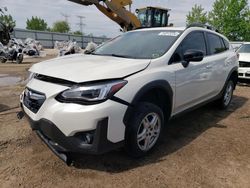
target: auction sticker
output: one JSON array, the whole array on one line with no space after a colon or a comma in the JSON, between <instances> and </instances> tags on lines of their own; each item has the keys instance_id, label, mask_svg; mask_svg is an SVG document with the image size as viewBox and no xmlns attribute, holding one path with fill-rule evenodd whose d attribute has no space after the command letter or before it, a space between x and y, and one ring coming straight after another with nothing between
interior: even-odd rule
<instances>
[{"instance_id":1,"label":"auction sticker","mask_svg":"<svg viewBox=\"0 0 250 188\"><path fill-rule=\"evenodd\" d=\"M181 33L176 31L175 32L167 31L163 31L165 32L161 32L157 35L162 36L175 36L175 37L179 35Z\"/></svg>"}]
</instances>

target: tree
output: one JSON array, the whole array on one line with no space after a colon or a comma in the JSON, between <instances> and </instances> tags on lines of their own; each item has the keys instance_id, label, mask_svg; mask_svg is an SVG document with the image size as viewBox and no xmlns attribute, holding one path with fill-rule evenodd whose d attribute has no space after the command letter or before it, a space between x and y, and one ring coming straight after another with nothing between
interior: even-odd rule
<instances>
[{"instance_id":1,"label":"tree","mask_svg":"<svg viewBox=\"0 0 250 188\"><path fill-rule=\"evenodd\" d=\"M209 23L216 28L230 39L230 40L235 41L246 41L250 40L250 13L247 0L216 0L213 5L213 9L209 14Z\"/></svg>"},{"instance_id":2,"label":"tree","mask_svg":"<svg viewBox=\"0 0 250 188\"><path fill-rule=\"evenodd\" d=\"M208 22L207 13L208 12L204 11L204 8L200 5L195 4L195 6L191 8L193 9L190 11L189 12L186 19L186 24L189 25L193 23L199 23L206 24Z\"/></svg>"},{"instance_id":3,"label":"tree","mask_svg":"<svg viewBox=\"0 0 250 188\"><path fill-rule=\"evenodd\" d=\"M43 31L47 30L47 24L44 19L37 17L33 17L33 15L31 19L27 19L26 24L26 29L35 30Z\"/></svg>"},{"instance_id":4,"label":"tree","mask_svg":"<svg viewBox=\"0 0 250 188\"><path fill-rule=\"evenodd\" d=\"M53 32L68 33L70 31L70 27L68 23L69 22L63 21L56 21L53 25L52 30Z\"/></svg>"},{"instance_id":5,"label":"tree","mask_svg":"<svg viewBox=\"0 0 250 188\"><path fill-rule=\"evenodd\" d=\"M82 35L84 34L80 31L76 31L72 33L75 35Z\"/></svg>"},{"instance_id":6,"label":"tree","mask_svg":"<svg viewBox=\"0 0 250 188\"><path fill-rule=\"evenodd\" d=\"M14 21L13 17L10 15L0 15L0 22L7 26L9 28L14 28L16 25L16 21Z\"/></svg>"}]
</instances>

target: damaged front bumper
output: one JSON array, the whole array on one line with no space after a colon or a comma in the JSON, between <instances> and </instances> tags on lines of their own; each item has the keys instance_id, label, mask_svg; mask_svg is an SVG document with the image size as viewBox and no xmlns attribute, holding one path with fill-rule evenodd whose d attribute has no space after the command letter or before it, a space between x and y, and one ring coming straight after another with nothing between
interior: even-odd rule
<instances>
[{"instance_id":1,"label":"damaged front bumper","mask_svg":"<svg viewBox=\"0 0 250 188\"><path fill-rule=\"evenodd\" d=\"M115 149L122 147L124 144L124 142L113 143L108 141L107 137L108 123L108 118L104 118L97 123L96 129L91 131L85 132L79 132L71 136L65 136L53 123L46 119L42 119L38 121L33 121L30 117L26 115L23 110L18 114L20 119L20 115L24 114L27 118L33 131L35 131L44 143L51 149L53 153L68 165L71 165L73 161L70 154L74 153L93 154L102 154ZM89 139L87 139L87 135L89 135Z\"/></svg>"}]
</instances>

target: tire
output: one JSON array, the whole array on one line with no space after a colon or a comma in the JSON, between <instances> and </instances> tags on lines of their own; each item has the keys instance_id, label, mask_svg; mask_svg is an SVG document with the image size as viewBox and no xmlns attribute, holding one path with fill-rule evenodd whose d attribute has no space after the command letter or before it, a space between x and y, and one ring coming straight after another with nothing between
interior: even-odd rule
<instances>
[{"instance_id":1,"label":"tire","mask_svg":"<svg viewBox=\"0 0 250 188\"><path fill-rule=\"evenodd\" d=\"M17 57L16 62L17 64L21 64L23 60L23 54L21 54Z\"/></svg>"},{"instance_id":2,"label":"tire","mask_svg":"<svg viewBox=\"0 0 250 188\"><path fill-rule=\"evenodd\" d=\"M229 80L226 84L224 89L222 97L217 101L219 105L219 108L222 109L227 109L229 106L233 97L233 93L235 86L234 82L231 80Z\"/></svg>"},{"instance_id":3,"label":"tire","mask_svg":"<svg viewBox=\"0 0 250 188\"><path fill-rule=\"evenodd\" d=\"M7 59L3 58L0 57L0 62L2 63L6 63L7 61Z\"/></svg>"},{"instance_id":4,"label":"tire","mask_svg":"<svg viewBox=\"0 0 250 188\"><path fill-rule=\"evenodd\" d=\"M128 154L131 156L136 158L145 156L148 153L153 150L153 149L158 143L160 139L164 123L164 116L162 110L157 106L151 103L145 102L139 104L137 108L135 109L133 117L130 119L129 124L126 129L125 142L125 148Z\"/></svg>"}]
</instances>

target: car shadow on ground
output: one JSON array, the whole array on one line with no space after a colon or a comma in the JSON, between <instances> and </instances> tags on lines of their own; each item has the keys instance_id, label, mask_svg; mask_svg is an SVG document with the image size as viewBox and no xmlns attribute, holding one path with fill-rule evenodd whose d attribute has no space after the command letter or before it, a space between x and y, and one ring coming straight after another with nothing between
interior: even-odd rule
<instances>
[{"instance_id":1,"label":"car shadow on ground","mask_svg":"<svg viewBox=\"0 0 250 188\"><path fill-rule=\"evenodd\" d=\"M190 112L182 116L170 121L164 130L163 138L156 149L146 157L138 159L130 158L122 149L118 151L114 151L103 155L96 156L90 155L86 155L78 154L73 156L75 161L74 163L74 167L80 169L92 169L114 173L117 173L153 163L160 162L166 156L177 151L191 142L202 134L202 133L211 128L214 127L222 129L226 129L228 127L219 123L219 122L241 107L246 103L248 99L243 97L235 96L230 106L227 110L220 110L214 106L216 104L210 104L196 110Z\"/></svg>"},{"instance_id":2,"label":"car shadow on ground","mask_svg":"<svg viewBox=\"0 0 250 188\"><path fill-rule=\"evenodd\" d=\"M0 112L3 112L9 110L11 108L9 106L2 104L0 104Z\"/></svg>"},{"instance_id":3,"label":"car shadow on ground","mask_svg":"<svg viewBox=\"0 0 250 188\"><path fill-rule=\"evenodd\" d=\"M239 79L238 85L241 86L246 87L250 87L250 79Z\"/></svg>"}]
</instances>

